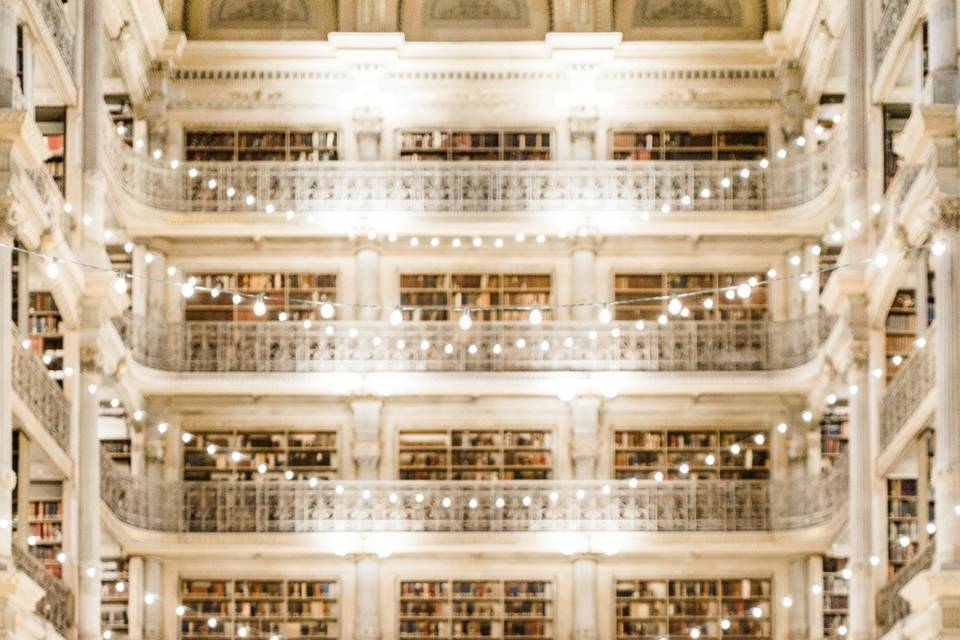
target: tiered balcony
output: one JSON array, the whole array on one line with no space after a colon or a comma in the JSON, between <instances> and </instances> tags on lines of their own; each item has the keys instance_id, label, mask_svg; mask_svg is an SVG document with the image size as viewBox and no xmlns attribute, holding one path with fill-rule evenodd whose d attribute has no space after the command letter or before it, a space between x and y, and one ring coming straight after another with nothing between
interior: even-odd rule
<instances>
[{"instance_id":1,"label":"tiered balcony","mask_svg":"<svg viewBox=\"0 0 960 640\"><path fill-rule=\"evenodd\" d=\"M881 429L880 438L881 452L885 458L887 453L900 451L903 447L890 447L894 442L902 440L907 426L913 424L915 428L909 430L908 438L926 423L927 418L932 410L932 394L935 385L936 335L936 325L932 325L927 333L927 344L912 354L902 365L887 387L886 394L881 403ZM927 411L923 412L919 411L922 406L927 406Z\"/></svg>"},{"instance_id":2,"label":"tiered balcony","mask_svg":"<svg viewBox=\"0 0 960 640\"><path fill-rule=\"evenodd\" d=\"M70 589L60 580L52 576L43 565L26 550L15 543L12 547L14 562L17 569L25 574L44 590L45 596L37 603L36 613L51 624L62 636L66 636L66 631L73 625L73 598Z\"/></svg>"},{"instance_id":3,"label":"tiered balcony","mask_svg":"<svg viewBox=\"0 0 960 640\"><path fill-rule=\"evenodd\" d=\"M101 497L118 521L136 528L172 533L321 532L539 532L543 531L606 532L774 531L802 529L824 524L842 512L846 499L846 472L842 465L827 475L798 481L719 480L713 481L559 481L447 482L390 481L168 482L152 483L129 475L104 455L101 464Z\"/></svg>"},{"instance_id":4,"label":"tiered balcony","mask_svg":"<svg viewBox=\"0 0 960 640\"><path fill-rule=\"evenodd\" d=\"M30 11L37 11L42 19L42 23L55 43L58 52L66 69L72 71L74 67L75 44L76 34L65 13L64 3L60 0L33 0L25 4Z\"/></svg>"},{"instance_id":5,"label":"tiered balcony","mask_svg":"<svg viewBox=\"0 0 960 640\"><path fill-rule=\"evenodd\" d=\"M234 223L287 224L287 212L294 212L290 220L324 222L313 228L336 232L381 223L399 231L412 220L439 222L512 222L534 221L567 224L564 213L588 215L593 222L692 221L702 225L715 221L742 221L769 224L773 222L819 230L830 199L836 194L843 151L843 135L837 135L817 151L794 153L783 161L628 161L346 162L181 162L174 168L133 151L110 130L106 147L121 214L129 227L151 230L164 223Z\"/></svg>"},{"instance_id":6,"label":"tiered balcony","mask_svg":"<svg viewBox=\"0 0 960 640\"><path fill-rule=\"evenodd\" d=\"M131 316L118 321L118 328L133 359L146 367L169 372L335 372L428 371L432 372L575 371L766 371L790 369L811 362L829 332L833 319L826 316L810 316L788 321L672 321L664 327L652 322L640 330L632 323L545 322L536 326L526 323L478 322L468 331L460 330L454 322L408 322L396 327L384 322L317 322L308 328L293 322L196 322L162 323Z\"/></svg>"},{"instance_id":7,"label":"tiered balcony","mask_svg":"<svg viewBox=\"0 0 960 640\"><path fill-rule=\"evenodd\" d=\"M881 4L881 14L874 31L872 44L873 68L877 77L884 76L894 80L896 75L893 68L895 64L894 59L909 49L905 42L912 34L915 21L921 18L923 3L917 0L884 0Z\"/></svg>"},{"instance_id":8,"label":"tiered balcony","mask_svg":"<svg viewBox=\"0 0 960 640\"><path fill-rule=\"evenodd\" d=\"M50 378L48 369L33 352L19 347L21 339L14 330L13 341L13 392L63 451L69 451L70 429L70 407L62 389Z\"/></svg>"},{"instance_id":9,"label":"tiered balcony","mask_svg":"<svg viewBox=\"0 0 960 640\"><path fill-rule=\"evenodd\" d=\"M878 637L885 635L899 621L906 617L910 612L909 602L900 596L900 591L915 577L920 573L927 570L931 567L935 550L934 544L930 543L907 564L899 570L893 578L886 583L876 596L876 620L879 631Z\"/></svg>"}]
</instances>

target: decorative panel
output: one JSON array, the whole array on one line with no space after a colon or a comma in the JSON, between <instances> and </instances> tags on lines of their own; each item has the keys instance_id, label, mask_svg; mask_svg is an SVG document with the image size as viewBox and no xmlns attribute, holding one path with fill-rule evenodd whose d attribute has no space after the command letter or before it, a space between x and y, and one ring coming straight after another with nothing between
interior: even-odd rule
<instances>
[{"instance_id":1,"label":"decorative panel","mask_svg":"<svg viewBox=\"0 0 960 640\"><path fill-rule=\"evenodd\" d=\"M402 15L403 27L407 40L541 40L550 29L550 11L549 0L406 0L403 4Z\"/></svg>"},{"instance_id":2,"label":"decorative panel","mask_svg":"<svg viewBox=\"0 0 960 640\"><path fill-rule=\"evenodd\" d=\"M764 0L615 0L615 30L623 32L625 40L743 40L761 38L766 27L766 14Z\"/></svg>"},{"instance_id":3,"label":"decorative panel","mask_svg":"<svg viewBox=\"0 0 960 640\"><path fill-rule=\"evenodd\" d=\"M188 0L185 9L185 29L189 38L208 40L316 40L325 39L328 33L337 29L337 0Z\"/></svg>"}]
</instances>

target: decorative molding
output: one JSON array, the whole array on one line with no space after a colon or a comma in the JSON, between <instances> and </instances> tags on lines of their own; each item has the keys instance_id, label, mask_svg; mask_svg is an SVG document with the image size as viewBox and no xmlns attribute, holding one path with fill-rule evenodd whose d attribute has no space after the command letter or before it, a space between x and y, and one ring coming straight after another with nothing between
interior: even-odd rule
<instances>
[{"instance_id":1,"label":"decorative molding","mask_svg":"<svg viewBox=\"0 0 960 640\"><path fill-rule=\"evenodd\" d=\"M933 201L931 207L931 224L937 230L952 233L960 233L960 195L946 194L938 194L933 197Z\"/></svg>"}]
</instances>

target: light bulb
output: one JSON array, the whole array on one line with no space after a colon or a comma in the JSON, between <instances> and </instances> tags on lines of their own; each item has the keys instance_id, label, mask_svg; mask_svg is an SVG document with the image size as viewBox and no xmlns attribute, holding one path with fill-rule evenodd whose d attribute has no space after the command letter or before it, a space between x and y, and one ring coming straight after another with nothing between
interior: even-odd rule
<instances>
[{"instance_id":1,"label":"light bulb","mask_svg":"<svg viewBox=\"0 0 960 640\"><path fill-rule=\"evenodd\" d=\"M685 474L689 473L690 469L689 464L685 463L681 463L678 468L678 469L681 474Z\"/></svg>"},{"instance_id":2,"label":"light bulb","mask_svg":"<svg viewBox=\"0 0 960 640\"><path fill-rule=\"evenodd\" d=\"M736 292L737 296L742 299L748 299L752 292L752 287L746 283L742 283L737 287Z\"/></svg>"},{"instance_id":3,"label":"light bulb","mask_svg":"<svg viewBox=\"0 0 960 640\"><path fill-rule=\"evenodd\" d=\"M657 319L658 324L662 326L665 326L668 322L668 316L665 314L660 314Z\"/></svg>"},{"instance_id":4,"label":"light bulb","mask_svg":"<svg viewBox=\"0 0 960 640\"><path fill-rule=\"evenodd\" d=\"M699 628L695 627L694 627L690 629L689 634L691 639L693 640L697 640L701 637L701 632Z\"/></svg>"},{"instance_id":5,"label":"light bulb","mask_svg":"<svg viewBox=\"0 0 960 640\"><path fill-rule=\"evenodd\" d=\"M192 434L188 433L183 433L181 437L182 442L186 444L190 443L192 439Z\"/></svg>"},{"instance_id":6,"label":"light bulb","mask_svg":"<svg viewBox=\"0 0 960 640\"><path fill-rule=\"evenodd\" d=\"M146 593L144 596L144 603L148 605L152 605L156 602L157 596L152 593Z\"/></svg>"},{"instance_id":7,"label":"light bulb","mask_svg":"<svg viewBox=\"0 0 960 640\"><path fill-rule=\"evenodd\" d=\"M785 608L791 608L793 604L793 598L789 595L785 595L782 600L782 603Z\"/></svg>"},{"instance_id":8,"label":"light bulb","mask_svg":"<svg viewBox=\"0 0 960 640\"><path fill-rule=\"evenodd\" d=\"M281 322L286 322L288 319L288 315L286 312L282 311L278 314L278 320Z\"/></svg>"},{"instance_id":9,"label":"light bulb","mask_svg":"<svg viewBox=\"0 0 960 640\"><path fill-rule=\"evenodd\" d=\"M822 252L822 247L818 244L813 244L810 248L810 253L815 256L820 256Z\"/></svg>"},{"instance_id":10,"label":"light bulb","mask_svg":"<svg viewBox=\"0 0 960 640\"><path fill-rule=\"evenodd\" d=\"M731 301L734 300L736 296L736 292L734 288L729 288L724 291L724 298Z\"/></svg>"},{"instance_id":11,"label":"light bulb","mask_svg":"<svg viewBox=\"0 0 960 640\"><path fill-rule=\"evenodd\" d=\"M932 522L928 522L926 526L926 530L928 534L932 535L936 533L937 529L936 524Z\"/></svg>"},{"instance_id":12,"label":"light bulb","mask_svg":"<svg viewBox=\"0 0 960 640\"><path fill-rule=\"evenodd\" d=\"M812 421L813 417L813 413L809 410L805 410L801 413L801 417L803 421L808 423Z\"/></svg>"},{"instance_id":13,"label":"light bulb","mask_svg":"<svg viewBox=\"0 0 960 640\"><path fill-rule=\"evenodd\" d=\"M62 551L57 554L56 558L58 563L62 564L66 562L67 558L66 554ZM121 586L124 583L120 582L117 586L118 591L122 591Z\"/></svg>"},{"instance_id":14,"label":"light bulb","mask_svg":"<svg viewBox=\"0 0 960 640\"><path fill-rule=\"evenodd\" d=\"M750 610L754 618L759 618L763 616L763 612L762 608L758 607L754 607Z\"/></svg>"},{"instance_id":15,"label":"light bulb","mask_svg":"<svg viewBox=\"0 0 960 640\"><path fill-rule=\"evenodd\" d=\"M399 326L403 321L403 315L402 311L400 307L395 307L391 312L389 316L389 321L391 325L395 326Z\"/></svg>"},{"instance_id":16,"label":"light bulb","mask_svg":"<svg viewBox=\"0 0 960 640\"><path fill-rule=\"evenodd\" d=\"M637 320L635 324L635 329L639 331L643 331L645 328L645 322L642 320ZM568 345L571 346L573 345Z\"/></svg>"},{"instance_id":17,"label":"light bulb","mask_svg":"<svg viewBox=\"0 0 960 640\"><path fill-rule=\"evenodd\" d=\"M462 313L458 321L458 325L460 329L465 331L470 329L472 325L472 321L469 309L465 308Z\"/></svg>"},{"instance_id":18,"label":"light bulb","mask_svg":"<svg viewBox=\"0 0 960 640\"><path fill-rule=\"evenodd\" d=\"M672 315L677 315L682 311L683 306L680 300L676 297L672 297L668 303L668 312Z\"/></svg>"},{"instance_id":19,"label":"light bulb","mask_svg":"<svg viewBox=\"0 0 960 640\"><path fill-rule=\"evenodd\" d=\"M786 422L782 422L777 425L777 431L782 434L787 432L788 430L788 425Z\"/></svg>"},{"instance_id":20,"label":"light bulb","mask_svg":"<svg viewBox=\"0 0 960 640\"><path fill-rule=\"evenodd\" d=\"M312 488L316 488L318 485L319 481L317 477L310 477L308 481L308 485Z\"/></svg>"},{"instance_id":21,"label":"light bulb","mask_svg":"<svg viewBox=\"0 0 960 640\"><path fill-rule=\"evenodd\" d=\"M703 300L703 307L708 310L713 309L715 302L714 304L714 300L712 297L708 297Z\"/></svg>"},{"instance_id":22,"label":"light bulb","mask_svg":"<svg viewBox=\"0 0 960 640\"><path fill-rule=\"evenodd\" d=\"M609 307L605 305L601 309L598 316L599 321L603 324L608 324L612 319L612 313L609 308Z\"/></svg>"},{"instance_id":23,"label":"light bulb","mask_svg":"<svg viewBox=\"0 0 960 640\"><path fill-rule=\"evenodd\" d=\"M414 247L418 246L420 240L416 237L411 237L409 241L410 246Z\"/></svg>"},{"instance_id":24,"label":"light bulb","mask_svg":"<svg viewBox=\"0 0 960 640\"><path fill-rule=\"evenodd\" d=\"M242 455L239 451L234 451L231 453L231 457L232 461L236 463L241 461L243 456Z\"/></svg>"},{"instance_id":25,"label":"light bulb","mask_svg":"<svg viewBox=\"0 0 960 640\"><path fill-rule=\"evenodd\" d=\"M175 610L176 615L182 617L186 612L186 607L183 605L178 605Z\"/></svg>"},{"instance_id":26,"label":"light bulb","mask_svg":"<svg viewBox=\"0 0 960 640\"><path fill-rule=\"evenodd\" d=\"M715 463L716 459L714 455L715 454L708 454L705 458L705 464L709 466L713 466Z\"/></svg>"},{"instance_id":27,"label":"light bulb","mask_svg":"<svg viewBox=\"0 0 960 640\"><path fill-rule=\"evenodd\" d=\"M253 311L256 316L262 316L266 314L267 309L262 295L258 295L255 302L253 306Z\"/></svg>"},{"instance_id":28,"label":"light bulb","mask_svg":"<svg viewBox=\"0 0 960 640\"><path fill-rule=\"evenodd\" d=\"M321 317L325 319L329 319L333 317L335 313L335 309L333 305L329 302L325 302L320 306L320 311Z\"/></svg>"},{"instance_id":29,"label":"light bulb","mask_svg":"<svg viewBox=\"0 0 960 640\"><path fill-rule=\"evenodd\" d=\"M805 292L811 291L814 283L812 278L809 274L805 274L801 277L799 285L801 290Z\"/></svg>"},{"instance_id":30,"label":"light bulb","mask_svg":"<svg viewBox=\"0 0 960 640\"><path fill-rule=\"evenodd\" d=\"M749 169L747 168L743 168L740 172L740 176L742 179L746 179L750 177L751 173Z\"/></svg>"},{"instance_id":31,"label":"light bulb","mask_svg":"<svg viewBox=\"0 0 960 640\"><path fill-rule=\"evenodd\" d=\"M841 577L845 580L850 580L852 577L852 570L849 568L844 568L841 572Z\"/></svg>"},{"instance_id":32,"label":"light bulb","mask_svg":"<svg viewBox=\"0 0 960 640\"><path fill-rule=\"evenodd\" d=\"M759 433L754 436L754 442L758 445L763 445L765 442L765 436L761 433Z\"/></svg>"},{"instance_id":33,"label":"light bulb","mask_svg":"<svg viewBox=\"0 0 960 640\"><path fill-rule=\"evenodd\" d=\"M187 282L182 284L180 289L182 297L189 299L194 295L195 291L195 285L191 282Z\"/></svg>"},{"instance_id":34,"label":"light bulb","mask_svg":"<svg viewBox=\"0 0 960 640\"><path fill-rule=\"evenodd\" d=\"M731 623L729 619L723 618L725 619L721 619L720 623L720 627L724 630L729 630L731 626Z\"/></svg>"},{"instance_id":35,"label":"light bulb","mask_svg":"<svg viewBox=\"0 0 960 640\"><path fill-rule=\"evenodd\" d=\"M889 262L889 258L886 253L881 253L877 254L874 258L873 262L876 267L881 269L886 267Z\"/></svg>"},{"instance_id":36,"label":"light bulb","mask_svg":"<svg viewBox=\"0 0 960 640\"><path fill-rule=\"evenodd\" d=\"M430 241L431 248L432 247L438 247L440 243L440 241L438 237L432 237Z\"/></svg>"},{"instance_id":37,"label":"light bulb","mask_svg":"<svg viewBox=\"0 0 960 640\"><path fill-rule=\"evenodd\" d=\"M284 476L287 481L293 480L293 479L295 475L293 471L288 469L284 472Z\"/></svg>"},{"instance_id":38,"label":"light bulb","mask_svg":"<svg viewBox=\"0 0 960 640\"><path fill-rule=\"evenodd\" d=\"M256 199L252 194L248 194L245 198L245 202L248 206L252 206L255 203Z\"/></svg>"},{"instance_id":39,"label":"light bulb","mask_svg":"<svg viewBox=\"0 0 960 640\"><path fill-rule=\"evenodd\" d=\"M461 239L459 238L454 238L451 240L451 244L454 248L458 248L461 247L462 243Z\"/></svg>"},{"instance_id":40,"label":"light bulb","mask_svg":"<svg viewBox=\"0 0 960 640\"><path fill-rule=\"evenodd\" d=\"M735 443L730 448L730 453L734 455L738 455L741 451L741 447L739 444Z\"/></svg>"},{"instance_id":41,"label":"light bulb","mask_svg":"<svg viewBox=\"0 0 960 640\"><path fill-rule=\"evenodd\" d=\"M114 279L113 286L114 291L119 295L126 294L127 290L127 283L125 275L121 272L117 272L117 273Z\"/></svg>"},{"instance_id":42,"label":"light bulb","mask_svg":"<svg viewBox=\"0 0 960 640\"><path fill-rule=\"evenodd\" d=\"M54 280L58 278L60 272L57 258L52 258L50 262L47 263L45 270L46 275L49 279Z\"/></svg>"},{"instance_id":43,"label":"light bulb","mask_svg":"<svg viewBox=\"0 0 960 640\"><path fill-rule=\"evenodd\" d=\"M848 631L846 625L841 625L837 628L837 632L839 636L844 637L847 635Z\"/></svg>"},{"instance_id":44,"label":"light bulb","mask_svg":"<svg viewBox=\"0 0 960 640\"><path fill-rule=\"evenodd\" d=\"M168 431L169 425L167 422L161 422L157 424L157 430L160 434L164 434Z\"/></svg>"},{"instance_id":45,"label":"light bulb","mask_svg":"<svg viewBox=\"0 0 960 640\"><path fill-rule=\"evenodd\" d=\"M664 479L664 475L661 471L657 471L654 475L654 480L657 482L662 482Z\"/></svg>"},{"instance_id":46,"label":"light bulb","mask_svg":"<svg viewBox=\"0 0 960 640\"><path fill-rule=\"evenodd\" d=\"M543 317L541 310L537 306L530 311L528 319L531 325L538 325L542 323Z\"/></svg>"},{"instance_id":47,"label":"light bulb","mask_svg":"<svg viewBox=\"0 0 960 640\"><path fill-rule=\"evenodd\" d=\"M944 242L940 240L938 240L933 243L931 247L931 251L934 256L942 256L946 250L946 246Z\"/></svg>"},{"instance_id":48,"label":"light bulb","mask_svg":"<svg viewBox=\"0 0 960 640\"><path fill-rule=\"evenodd\" d=\"M262 475L266 473L268 469L267 465L264 463L260 463L257 468L258 472L258 473Z\"/></svg>"},{"instance_id":49,"label":"light bulb","mask_svg":"<svg viewBox=\"0 0 960 640\"><path fill-rule=\"evenodd\" d=\"M212 629L217 627L218 622L216 618L212 617L210 617L207 621L207 626Z\"/></svg>"},{"instance_id":50,"label":"light bulb","mask_svg":"<svg viewBox=\"0 0 960 640\"><path fill-rule=\"evenodd\" d=\"M215 455L217 451L217 447L215 444L211 443L212 444L208 444L206 448L206 452L210 455Z\"/></svg>"},{"instance_id":51,"label":"light bulb","mask_svg":"<svg viewBox=\"0 0 960 640\"><path fill-rule=\"evenodd\" d=\"M777 277L778 271L774 268L769 268L767 272L767 276L769 279L773 279Z\"/></svg>"},{"instance_id":52,"label":"light bulb","mask_svg":"<svg viewBox=\"0 0 960 640\"><path fill-rule=\"evenodd\" d=\"M880 562L880 560L879 556L875 555L871 555L869 558L869 562L873 567L879 566Z\"/></svg>"},{"instance_id":53,"label":"light bulb","mask_svg":"<svg viewBox=\"0 0 960 640\"><path fill-rule=\"evenodd\" d=\"M822 586L819 584L815 584L811 585L811 591L814 595L818 595L822 593Z\"/></svg>"},{"instance_id":54,"label":"light bulb","mask_svg":"<svg viewBox=\"0 0 960 640\"><path fill-rule=\"evenodd\" d=\"M826 402L828 405L832 405L836 403L837 401L837 396L834 394L829 394L826 398Z\"/></svg>"}]
</instances>

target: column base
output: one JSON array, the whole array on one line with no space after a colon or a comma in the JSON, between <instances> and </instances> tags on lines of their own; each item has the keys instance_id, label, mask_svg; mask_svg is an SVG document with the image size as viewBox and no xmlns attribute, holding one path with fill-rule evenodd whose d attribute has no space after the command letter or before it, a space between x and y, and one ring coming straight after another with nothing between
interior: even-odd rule
<instances>
[{"instance_id":1,"label":"column base","mask_svg":"<svg viewBox=\"0 0 960 640\"><path fill-rule=\"evenodd\" d=\"M960 640L960 570L929 570L920 573L901 590L901 596L910 603L911 613L904 621L904 634L912 640Z\"/></svg>"},{"instance_id":2,"label":"column base","mask_svg":"<svg viewBox=\"0 0 960 640\"><path fill-rule=\"evenodd\" d=\"M381 634L379 627L359 626L354 630L354 640L380 640Z\"/></svg>"},{"instance_id":3,"label":"column base","mask_svg":"<svg viewBox=\"0 0 960 640\"><path fill-rule=\"evenodd\" d=\"M574 629L572 638L575 640L598 640L598 635L595 629Z\"/></svg>"},{"instance_id":4,"label":"column base","mask_svg":"<svg viewBox=\"0 0 960 640\"><path fill-rule=\"evenodd\" d=\"M35 612L35 607L44 594L44 590L23 572L0 572L0 637L21 640L40 640L48 637L47 624Z\"/></svg>"}]
</instances>

